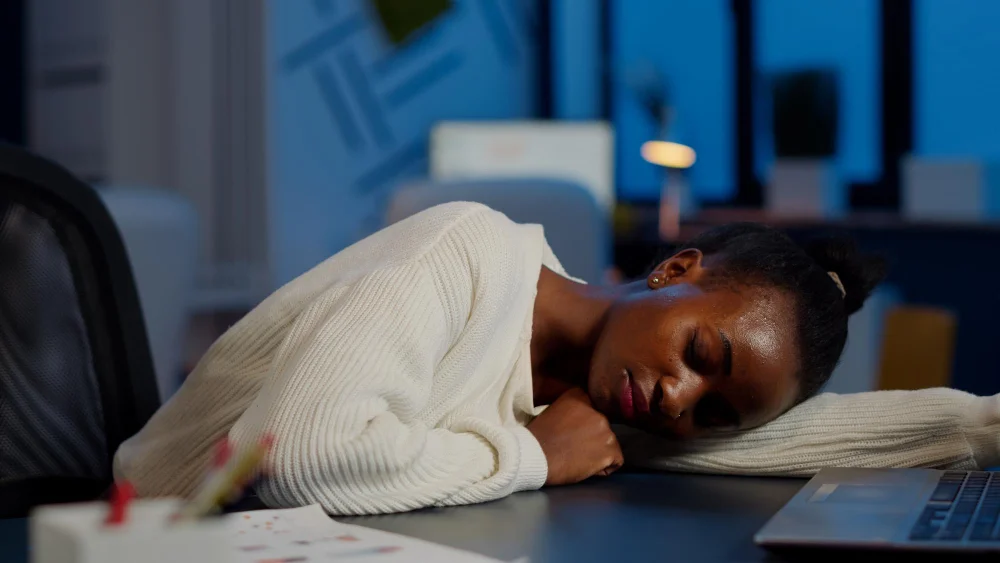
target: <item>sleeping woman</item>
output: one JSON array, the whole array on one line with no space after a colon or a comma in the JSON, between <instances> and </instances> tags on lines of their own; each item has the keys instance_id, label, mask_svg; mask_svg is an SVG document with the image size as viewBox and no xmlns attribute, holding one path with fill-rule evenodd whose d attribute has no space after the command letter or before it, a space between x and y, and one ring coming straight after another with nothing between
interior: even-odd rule
<instances>
[{"instance_id":1,"label":"sleeping woman","mask_svg":"<svg viewBox=\"0 0 1000 563\"><path fill-rule=\"evenodd\" d=\"M858 253L849 240L827 239L801 247L773 228L737 223L706 232L654 267L644 280L615 287L591 287L568 276L552 253L539 225L519 225L479 203L454 203L436 207L391 226L346 249L278 290L227 332L211 348L181 388L116 455L116 478L130 480L141 495L190 495L210 463L213 444L227 436L241 448L270 432L276 439L268 460L270 474L256 489L263 502L277 508L319 503L333 515L371 514L483 502L548 485L565 485L614 472L627 462L665 469L711 472L803 475L827 465L974 468L1000 461L1000 408L995 397L977 397L950 389L815 396L835 368L847 338L847 321L885 274L882 261Z\"/></svg>"}]
</instances>

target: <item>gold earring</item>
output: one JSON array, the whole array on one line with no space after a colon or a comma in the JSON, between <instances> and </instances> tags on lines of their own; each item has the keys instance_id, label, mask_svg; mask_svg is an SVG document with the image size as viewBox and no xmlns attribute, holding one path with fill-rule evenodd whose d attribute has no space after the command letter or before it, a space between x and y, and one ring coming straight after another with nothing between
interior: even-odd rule
<instances>
[{"instance_id":1,"label":"gold earring","mask_svg":"<svg viewBox=\"0 0 1000 563\"><path fill-rule=\"evenodd\" d=\"M659 285L661 282L660 278L657 276L653 276L651 279L651 283L654 285Z\"/></svg>"}]
</instances>

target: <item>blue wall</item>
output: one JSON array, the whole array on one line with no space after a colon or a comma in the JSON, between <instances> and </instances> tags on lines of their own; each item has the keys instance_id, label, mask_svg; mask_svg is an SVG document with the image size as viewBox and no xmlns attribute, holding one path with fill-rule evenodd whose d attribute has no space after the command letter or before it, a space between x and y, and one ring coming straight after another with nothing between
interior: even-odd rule
<instances>
[{"instance_id":1,"label":"blue wall","mask_svg":"<svg viewBox=\"0 0 1000 563\"><path fill-rule=\"evenodd\" d=\"M270 221L272 268L275 281L281 284L378 228L390 189L405 179L427 174L427 134L432 124L443 119L495 119L529 117L535 109L536 3L532 0L455 0L453 9L439 21L397 50L386 41L368 3L360 0L270 0L268 21Z\"/></svg>"}]
</instances>

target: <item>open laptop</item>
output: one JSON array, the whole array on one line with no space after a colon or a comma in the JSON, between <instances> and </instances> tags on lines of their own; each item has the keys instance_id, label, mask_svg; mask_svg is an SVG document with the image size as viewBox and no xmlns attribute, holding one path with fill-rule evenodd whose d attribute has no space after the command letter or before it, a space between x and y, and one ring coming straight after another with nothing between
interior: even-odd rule
<instances>
[{"instance_id":1,"label":"open laptop","mask_svg":"<svg viewBox=\"0 0 1000 563\"><path fill-rule=\"evenodd\" d=\"M972 471L944 471L921 469L824 469L809 481L755 536L755 542L766 547L800 548L805 547L835 547L869 549L896 549L940 551L1000 552L1000 472Z\"/></svg>"}]
</instances>

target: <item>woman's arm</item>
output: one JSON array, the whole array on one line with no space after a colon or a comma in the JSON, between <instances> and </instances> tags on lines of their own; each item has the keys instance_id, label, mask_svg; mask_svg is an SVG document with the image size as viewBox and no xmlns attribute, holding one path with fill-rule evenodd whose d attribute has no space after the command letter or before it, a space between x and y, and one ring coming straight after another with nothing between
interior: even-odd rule
<instances>
[{"instance_id":1,"label":"woman's arm","mask_svg":"<svg viewBox=\"0 0 1000 563\"><path fill-rule=\"evenodd\" d=\"M884 391L842 395L822 394L796 407L769 424L753 430L683 443L665 440L626 429L619 434L627 464L648 468L696 472L777 475L809 475L824 467L925 467L967 469L982 468L1000 463L1000 396L978 397L956 390L939 388L914 391Z\"/></svg>"},{"instance_id":2,"label":"woman's arm","mask_svg":"<svg viewBox=\"0 0 1000 563\"><path fill-rule=\"evenodd\" d=\"M447 429L426 424L435 369L449 349L453 332L438 299L435 286L419 263L411 263L362 278L342 294L320 296L297 318L271 368L272 374L255 401L229 434L237 445L251 444L266 431L276 438L270 461L271 476L257 490L269 506L294 506L319 502L330 514L372 514L405 511L428 506L484 502L544 484L547 465L539 444L527 429L518 425L502 426L470 416L448 422ZM460 394L468 381L437 382Z\"/></svg>"}]
</instances>

